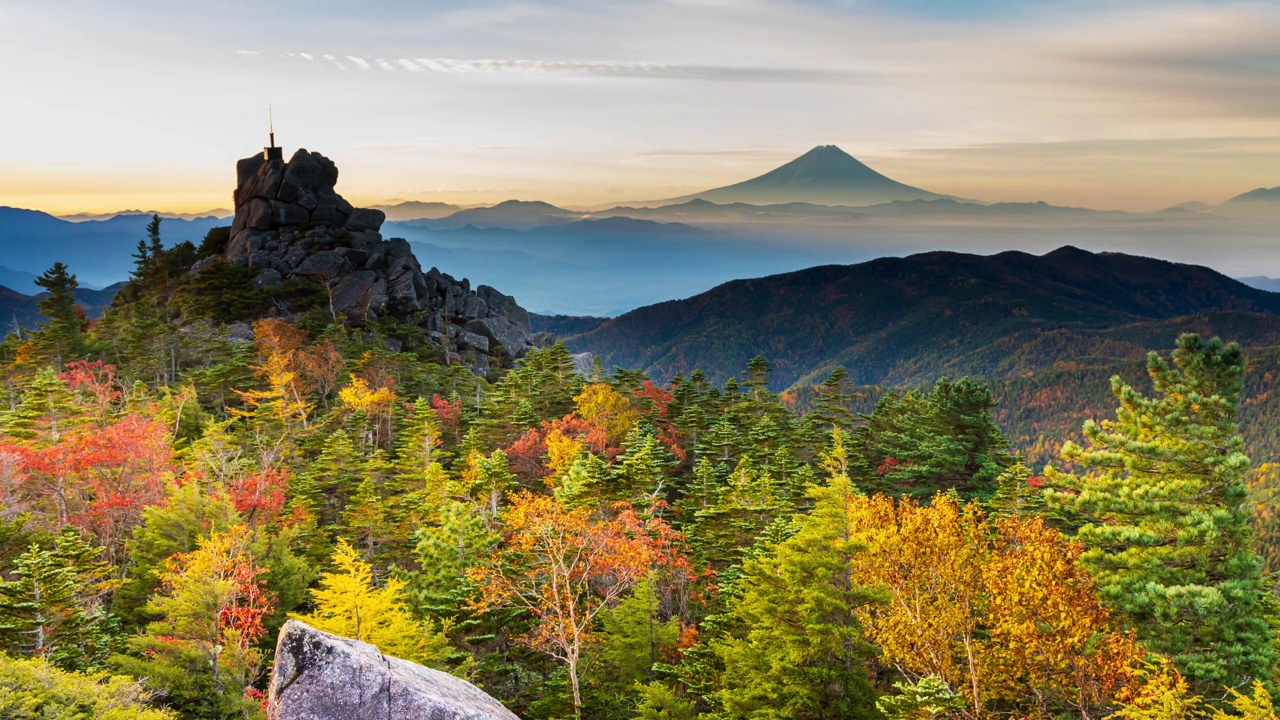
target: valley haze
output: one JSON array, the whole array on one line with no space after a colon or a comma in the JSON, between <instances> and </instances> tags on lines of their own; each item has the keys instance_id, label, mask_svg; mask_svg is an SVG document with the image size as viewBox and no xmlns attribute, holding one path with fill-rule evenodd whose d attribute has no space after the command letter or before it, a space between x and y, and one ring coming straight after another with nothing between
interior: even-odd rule
<instances>
[{"instance_id":1,"label":"valley haze","mask_svg":"<svg viewBox=\"0 0 1280 720\"><path fill-rule=\"evenodd\" d=\"M546 202L513 200L471 207L409 201L378 206L389 218L385 232L410 240L425 263L509 291L534 312L550 315L614 316L645 305L692 296L727 281L834 263L851 263L941 249L990 254L1012 249L1043 253L1068 244L1095 251L1118 251L1210 266L1266 287L1270 271L1280 276L1280 245L1275 242L1280 220L1280 191L1264 188L1245 191L1221 204L1185 203L1148 214L1015 202L985 203L910 186L882 174L832 144L814 148L756 178L675 198L617 203L589 210L563 208ZM74 269L87 287L105 287L127 277L129 253L150 217L147 213L56 217L35 211L0 207L0 235L7 247L0 255L0 282L20 292L31 292L33 277L58 259L76 257ZM165 217L162 233L166 241L199 240L212 228L227 222L225 210Z\"/></svg>"}]
</instances>

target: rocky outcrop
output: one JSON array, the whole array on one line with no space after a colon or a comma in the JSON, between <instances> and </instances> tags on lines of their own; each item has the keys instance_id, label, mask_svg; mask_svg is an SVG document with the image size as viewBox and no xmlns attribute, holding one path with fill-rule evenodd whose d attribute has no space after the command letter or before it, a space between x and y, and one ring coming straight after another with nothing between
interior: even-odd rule
<instances>
[{"instance_id":1,"label":"rocky outcrop","mask_svg":"<svg viewBox=\"0 0 1280 720\"><path fill-rule=\"evenodd\" d=\"M462 679L403 660L381 654L375 646L316 630L296 620L289 620L280 632L269 691L268 720L485 720L520 720L498 701Z\"/></svg>"},{"instance_id":2,"label":"rocky outcrop","mask_svg":"<svg viewBox=\"0 0 1280 720\"><path fill-rule=\"evenodd\" d=\"M488 366L478 356L501 353L507 360L521 356L533 343L529 314L510 297L484 284L473 290L467 280L460 281L434 268L424 273L406 239L384 240L379 232L386 216L381 210L355 208L335 191L339 171L333 162L319 153L299 149L288 162L258 155L238 161L234 219L224 257L257 271L255 284L268 288L295 279L313 280L324 288L333 311L355 321L373 319L388 313L423 324L433 338L468 357L477 371Z\"/></svg>"}]
</instances>

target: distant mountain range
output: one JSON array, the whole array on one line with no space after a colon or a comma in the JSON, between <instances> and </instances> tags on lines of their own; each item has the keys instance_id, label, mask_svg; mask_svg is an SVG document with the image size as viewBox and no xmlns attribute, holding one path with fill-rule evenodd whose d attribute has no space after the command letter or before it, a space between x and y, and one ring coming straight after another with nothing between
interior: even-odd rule
<instances>
[{"instance_id":1,"label":"distant mountain range","mask_svg":"<svg viewBox=\"0 0 1280 720\"><path fill-rule=\"evenodd\" d=\"M166 219L193 220L210 217L223 218L229 218L234 214L231 210L224 208L217 208L197 213L175 213L156 211L126 210L104 213L80 213L57 216L61 219L73 222L98 221L110 220L122 216L144 216L148 218L154 215L158 215Z\"/></svg>"},{"instance_id":2,"label":"distant mountain range","mask_svg":"<svg viewBox=\"0 0 1280 720\"><path fill-rule=\"evenodd\" d=\"M124 280L133 266L132 254L139 240L145 237L150 215L119 215L103 220L68 221L42 212L0 206L0 265L11 270L36 276L58 261L66 262L84 286L102 287ZM199 244L210 228L229 223L225 218L208 216L194 219L169 218L161 223L162 236L168 246L187 239ZM12 288L21 292L34 292L38 290L33 284Z\"/></svg>"},{"instance_id":3,"label":"distant mountain range","mask_svg":"<svg viewBox=\"0 0 1280 720\"><path fill-rule=\"evenodd\" d=\"M1269 344L1280 340L1280 295L1258 290L1207 268L1118 253L1093 253L1068 246L1041 256L1012 251L990 256L935 252L849 265L822 266L785 274L730 282L694 297L639 308L568 339L571 349L599 354L606 364L640 368L662 380L700 368L719 381L738 373L752 356L762 353L776 364L774 383L780 389L819 378L836 365L844 365L857 383L868 385L911 385L945 376L1002 377L1093 357L1130 357L1147 346L1132 339L1150 333L1145 323L1159 321L1165 329L1155 347L1171 346L1178 324L1166 320L1203 313L1233 313L1231 322L1248 327L1248 335L1265 334Z\"/></svg>"},{"instance_id":4,"label":"distant mountain range","mask_svg":"<svg viewBox=\"0 0 1280 720\"><path fill-rule=\"evenodd\" d=\"M1271 292L1280 292L1280 279L1263 276L1252 276L1248 277L1236 278L1241 282L1251 287Z\"/></svg>"},{"instance_id":5,"label":"distant mountain range","mask_svg":"<svg viewBox=\"0 0 1280 720\"><path fill-rule=\"evenodd\" d=\"M407 201L397 203L371 206L375 209L383 211L386 215L387 220L396 221L401 221L423 219L434 219L448 216L462 209L460 206L439 202Z\"/></svg>"},{"instance_id":6,"label":"distant mountain range","mask_svg":"<svg viewBox=\"0 0 1280 720\"><path fill-rule=\"evenodd\" d=\"M457 276L509 290L526 308L536 312L613 315L659 300L692 295L725 280L809 266L835 256L850 256L840 250L817 251L684 224L623 217L569 219L559 224L516 229L467 225L456 228L423 227L433 221L384 224L384 235L408 238L425 268L434 265Z\"/></svg>"},{"instance_id":7,"label":"distant mountain range","mask_svg":"<svg viewBox=\"0 0 1280 720\"><path fill-rule=\"evenodd\" d=\"M457 229L469 226L481 229L500 228L523 230L546 225L564 224L584 218L585 214L568 210L540 201L530 201L508 200L493 206L458 210L441 218L413 220L416 225L433 229Z\"/></svg>"},{"instance_id":8,"label":"distant mountain range","mask_svg":"<svg viewBox=\"0 0 1280 720\"><path fill-rule=\"evenodd\" d=\"M986 253L1012 248L1042 252L1065 243L1240 266L1239 253L1248 253L1250 270L1280 267L1280 250L1273 257L1258 238L1273 237L1280 210L1277 190L1257 189L1217 206L1189 202L1157 213L1108 212L1031 202L983 204L944 196L887 178L834 146L821 146L755 179L667 201L627 204L585 212L538 201L509 200L492 206L462 207L446 203L410 201L379 206L389 217L385 232L420 244L424 263L514 292L532 311L611 315L663 300L690 296L731 279L758 276L821 264L853 262L932 249L974 250ZM37 290L31 281L57 260L66 261L85 287L102 287L124 279L132 266L131 253L144 233L149 213L58 217L34 211L0 207L0 284L28 294ZM229 223L221 211L205 216L171 217L161 226L165 242L199 241L211 227Z\"/></svg>"}]
</instances>

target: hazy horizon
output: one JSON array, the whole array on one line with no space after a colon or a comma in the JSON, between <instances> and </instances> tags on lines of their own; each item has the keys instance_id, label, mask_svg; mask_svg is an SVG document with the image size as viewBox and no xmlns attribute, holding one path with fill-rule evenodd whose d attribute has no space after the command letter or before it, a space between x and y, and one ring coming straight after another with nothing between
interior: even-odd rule
<instances>
[{"instance_id":1,"label":"hazy horizon","mask_svg":"<svg viewBox=\"0 0 1280 720\"><path fill-rule=\"evenodd\" d=\"M820 144L836 144L891 178L935 192L986 201L1038 201L1089 208L1152 211L1191 200L1215 204L1254 188L1280 185L1280 7L1275 3L1043 3L839 2L445 3L384 2L352 8L336 2L228 2L215 9L131 0L107 7L81 0L52 5L19 0L0 6L0 67L15 108L0 139L0 204L66 214L142 209L179 213L229 207L234 162L266 144L266 104L274 104L278 144L322 151L342 167L341 192L359 205L418 200L472 205L533 198L572 208L675 197L752 178Z\"/></svg>"}]
</instances>

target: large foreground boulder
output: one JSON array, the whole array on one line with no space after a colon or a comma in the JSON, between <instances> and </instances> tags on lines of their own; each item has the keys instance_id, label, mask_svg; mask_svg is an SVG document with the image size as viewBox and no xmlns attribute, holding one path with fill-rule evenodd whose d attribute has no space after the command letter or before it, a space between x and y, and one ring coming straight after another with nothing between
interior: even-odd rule
<instances>
[{"instance_id":1,"label":"large foreground boulder","mask_svg":"<svg viewBox=\"0 0 1280 720\"><path fill-rule=\"evenodd\" d=\"M268 715L271 720L479 720L520 720L499 702L473 685L457 677L404 660L381 654L375 646L319 631L295 620L289 620L281 630L270 687Z\"/></svg>"}]
</instances>

